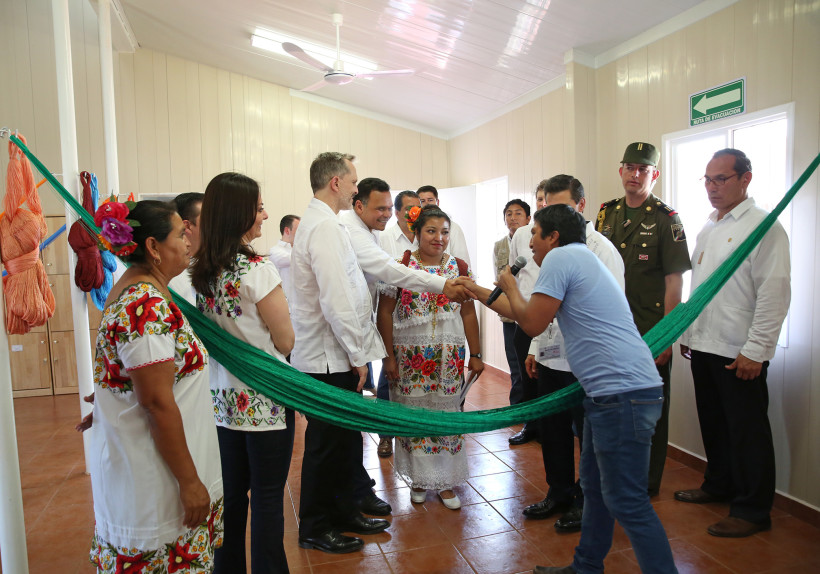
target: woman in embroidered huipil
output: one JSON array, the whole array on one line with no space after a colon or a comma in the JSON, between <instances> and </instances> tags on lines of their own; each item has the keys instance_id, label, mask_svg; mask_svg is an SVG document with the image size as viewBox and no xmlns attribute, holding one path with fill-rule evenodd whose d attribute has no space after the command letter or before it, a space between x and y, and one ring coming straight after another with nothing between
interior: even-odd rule
<instances>
[{"instance_id":1,"label":"woman in embroidered huipil","mask_svg":"<svg viewBox=\"0 0 820 574\"><path fill-rule=\"evenodd\" d=\"M96 525L89 558L100 573L153 572L205 573L213 570L215 548L222 543L222 485L217 438L210 411L207 352L172 299L167 282L188 267L189 246L182 220L171 205L156 201L142 201L129 213L124 204L112 203L102 206L112 214L102 225L132 233L124 215L141 225L133 227L133 253L121 256L132 265L111 290L97 334L94 367L95 399L93 413L93 430L89 439L90 467Z\"/></svg>"},{"instance_id":2,"label":"woman in embroidered huipil","mask_svg":"<svg viewBox=\"0 0 820 574\"><path fill-rule=\"evenodd\" d=\"M220 448L225 496L225 542L216 555L216 573L246 573L245 537L250 493L251 525L251 569L254 574L289 572L283 544L284 523L283 499L294 439L294 413L250 388L216 361L212 361L211 390ZM274 265L266 258L255 253L249 243L262 235L261 226L268 216L264 208L259 186L253 179L237 173L222 173L211 180L206 189L200 216L201 242L192 271L192 282L197 294L197 308L226 331L282 361L290 352L294 343L294 334L280 277Z\"/></svg>"},{"instance_id":3,"label":"woman in embroidered huipil","mask_svg":"<svg viewBox=\"0 0 820 574\"><path fill-rule=\"evenodd\" d=\"M479 328L474 305L471 301L461 305L451 302L442 294L412 292L381 284L377 321L388 355L383 361L383 368L390 385L390 400L410 405L446 411L459 411L462 403L461 391L464 387L465 337L473 354L466 363L472 376L480 374L484 367L479 355ZM412 487L411 500L415 503L424 503L427 488L437 490L445 506L453 510L461 506L453 487L464 482L468 476L467 461L462 435L417 438L397 437L394 465L397 474ZM418 239L418 250L412 253L407 266L454 279L460 274L457 259L446 252L449 241L450 218L436 206L427 206L423 210L411 212L411 227Z\"/></svg>"}]
</instances>

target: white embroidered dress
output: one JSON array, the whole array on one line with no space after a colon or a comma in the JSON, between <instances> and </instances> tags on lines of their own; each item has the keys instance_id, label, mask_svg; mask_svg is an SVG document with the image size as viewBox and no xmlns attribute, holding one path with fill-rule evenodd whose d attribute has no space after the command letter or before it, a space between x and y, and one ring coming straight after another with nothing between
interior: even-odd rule
<instances>
[{"instance_id":1,"label":"white embroidered dress","mask_svg":"<svg viewBox=\"0 0 820 574\"><path fill-rule=\"evenodd\" d=\"M222 478L216 430L210 412L207 352L178 308L154 286L147 283L137 283L129 287L104 310L97 336L94 369L95 394L93 427L90 439L90 465L96 525L90 556L91 561L101 573L128 572L157 573L176 572L192 574L212 571L214 549L222 544ZM208 519L196 528L188 529L183 525L184 511L180 500L178 483L157 449L152 437L147 416L135 397L129 371L164 361L175 361L174 397L181 415L187 444L199 477L211 496L211 510Z\"/></svg>"},{"instance_id":2,"label":"white embroidered dress","mask_svg":"<svg viewBox=\"0 0 820 574\"><path fill-rule=\"evenodd\" d=\"M276 348L258 311L256 304L283 282L273 263L261 256L248 257L239 253L236 259L235 270L222 272L213 288L214 297L207 297L197 293L197 308L232 335L262 350L283 362L286 358ZM286 428L285 409L264 395L253 390L216 361L212 360L210 382L214 415L217 425L235 430L250 431L282 430Z\"/></svg>"},{"instance_id":3,"label":"white embroidered dress","mask_svg":"<svg viewBox=\"0 0 820 574\"><path fill-rule=\"evenodd\" d=\"M399 380L390 382L390 400L408 405L457 413L461 407L460 393L464 383L465 335L460 313L461 305L450 301L444 294L420 293L401 290L393 315L393 350L398 364ZM397 437L394 464L396 472L409 486L428 489L448 489L465 481L469 475L463 435L415 438ZM445 265L425 266L412 256L407 266L412 269L419 269L451 279L457 278L459 273L455 257L448 255ZM379 283L379 292L397 298L397 287Z\"/></svg>"}]
</instances>

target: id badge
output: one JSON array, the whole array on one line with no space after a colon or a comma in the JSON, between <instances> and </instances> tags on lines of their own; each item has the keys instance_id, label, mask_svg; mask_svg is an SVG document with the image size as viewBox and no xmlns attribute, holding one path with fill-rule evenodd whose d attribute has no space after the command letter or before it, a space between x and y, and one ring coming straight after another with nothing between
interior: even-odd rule
<instances>
[{"instance_id":1,"label":"id badge","mask_svg":"<svg viewBox=\"0 0 820 574\"><path fill-rule=\"evenodd\" d=\"M539 348L538 353L538 360L541 361L551 359L555 359L560 358L561 345L547 345Z\"/></svg>"}]
</instances>

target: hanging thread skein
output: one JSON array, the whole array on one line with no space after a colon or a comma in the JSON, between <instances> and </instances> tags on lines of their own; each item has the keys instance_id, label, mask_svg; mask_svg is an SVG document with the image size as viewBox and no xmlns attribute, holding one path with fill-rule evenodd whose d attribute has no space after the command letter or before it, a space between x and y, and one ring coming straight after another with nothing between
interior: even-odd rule
<instances>
[{"instance_id":1,"label":"hanging thread skein","mask_svg":"<svg viewBox=\"0 0 820 574\"><path fill-rule=\"evenodd\" d=\"M75 268L74 279L78 288L85 292L89 292L93 289L100 287L104 280L104 271L100 253L95 235L90 232L82 220L77 220L71 226L68 237L68 243L77 255L77 264ZM83 190L82 205L92 215L94 211L91 188L90 187L92 174L84 170L80 175Z\"/></svg>"},{"instance_id":2,"label":"hanging thread skein","mask_svg":"<svg viewBox=\"0 0 820 574\"><path fill-rule=\"evenodd\" d=\"M100 251L103 268L104 278L102 285L97 288L91 290L90 294L95 307L101 311L104 310L105 303L114 283L113 278L113 274L117 268L117 261L115 256L107 250ZM95 213L99 205L99 193L97 179L96 175L92 173L90 179L90 184L93 208L92 214Z\"/></svg>"},{"instance_id":3,"label":"hanging thread skein","mask_svg":"<svg viewBox=\"0 0 820 574\"><path fill-rule=\"evenodd\" d=\"M41 260L39 246L47 231L38 194L35 187L32 169L28 159L14 143L9 142L9 162L6 181L6 195L4 199L5 216L0 221L0 256L8 274L3 280L6 303L5 317L7 333L12 334L26 334L32 327L43 325L54 313L55 301ZM26 139L20 134L19 139L25 145ZM20 207L25 200L28 209Z\"/></svg>"}]
</instances>

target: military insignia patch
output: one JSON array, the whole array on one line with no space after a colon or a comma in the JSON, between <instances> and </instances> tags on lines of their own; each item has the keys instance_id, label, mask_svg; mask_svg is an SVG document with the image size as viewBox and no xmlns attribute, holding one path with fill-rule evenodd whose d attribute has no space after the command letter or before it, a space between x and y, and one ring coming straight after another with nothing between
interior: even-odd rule
<instances>
[{"instance_id":1,"label":"military insignia patch","mask_svg":"<svg viewBox=\"0 0 820 574\"><path fill-rule=\"evenodd\" d=\"M648 254L639 254L638 257L638 259L644 261L648 261L649 259L649 258Z\"/></svg>"},{"instance_id":2,"label":"military insignia patch","mask_svg":"<svg viewBox=\"0 0 820 574\"><path fill-rule=\"evenodd\" d=\"M601 232L603 235L608 237L611 236L612 230L611 225L607 224L605 225L604 225Z\"/></svg>"},{"instance_id":3,"label":"military insignia patch","mask_svg":"<svg viewBox=\"0 0 820 574\"><path fill-rule=\"evenodd\" d=\"M644 229L649 230L655 227L656 225L656 223L651 224L651 225L643 223L641 223L641 225Z\"/></svg>"},{"instance_id":4,"label":"military insignia patch","mask_svg":"<svg viewBox=\"0 0 820 574\"><path fill-rule=\"evenodd\" d=\"M682 223L671 224L671 229L674 242L681 242L686 241L686 237Z\"/></svg>"}]
</instances>

